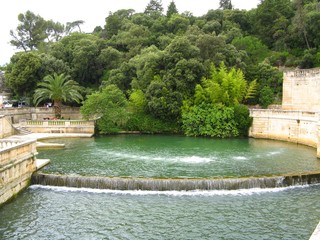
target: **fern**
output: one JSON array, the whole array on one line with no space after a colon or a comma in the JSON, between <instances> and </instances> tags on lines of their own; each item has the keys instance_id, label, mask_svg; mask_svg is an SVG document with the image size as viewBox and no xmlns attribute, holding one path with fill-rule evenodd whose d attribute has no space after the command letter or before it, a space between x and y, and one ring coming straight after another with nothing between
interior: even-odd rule
<instances>
[{"instance_id":1,"label":"fern","mask_svg":"<svg viewBox=\"0 0 320 240\"><path fill-rule=\"evenodd\" d=\"M247 94L246 92L245 100L250 99L255 97L257 92L257 81L255 80L253 81L252 81L249 85L247 89Z\"/></svg>"}]
</instances>

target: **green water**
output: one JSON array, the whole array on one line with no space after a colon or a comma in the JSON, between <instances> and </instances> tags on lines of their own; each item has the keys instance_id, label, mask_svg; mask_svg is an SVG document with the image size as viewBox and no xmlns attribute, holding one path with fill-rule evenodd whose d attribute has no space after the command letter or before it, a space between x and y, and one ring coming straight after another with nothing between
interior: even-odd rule
<instances>
[{"instance_id":1,"label":"green water","mask_svg":"<svg viewBox=\"0 0 320 240\"><path fill-rule=\"evenodd\" d=\"M257 189L232 191L193 192L145 192L141 191L131 192L92 190L33 186L19 196L13 201L0 207L0 239L7 240L30 239L73 239L78 240L85 239L125 239L138 240L145 239L149 240L156 239L197 239L206 240L217 239L248 240L265 239L272 240L281 239L296 240L309 239L320 218L320 185L280 189L261 190Z\"/></svg>"},{"instance_id":2,"label":"green water","mask_svg":"<svg viewBox=\"0 0 320 240\"><path fill-rule=\"evenodd\" d=\"M119 191L36 186L29 188L12 201L0 207L0 239L18 240L23 239L139 239L205 239L235 239L239 240L260 239L287 239L294 240L309 239L320 218L320 185L298 187L225 191L172 191L168 192L146 191ZM66 148L62 150L41 150L38 158L49 158L52 162L42 171L72 175L117 176L136 176L174 178L231 177L280 174L319 171L320 165L316 157L316 150L305 146L275 141L248 139L224 140L170 136L130 136L124 135L87 139L50 140L49 142L65 142Z\"/></svg>"},{"instance_id":3,"label":"green water","mask_svg":"<svg viewBox=\"0 0 320 240\"><path fill-rule=\"evenodd\" d=\"M193 138L178 136L123 135L88 139L61 139L49 142L65 143L66 147L62 150L41 150L37 158L51 158L51 164L44 168L41 172L73 175L143 177L166 178L200 178L223 177L264 176L281 174L302 173L313 171L320 171L320 162L316 156L316 149L291 143L267 140L247 139L222 139Z\"/></svg>"}]
</instances>

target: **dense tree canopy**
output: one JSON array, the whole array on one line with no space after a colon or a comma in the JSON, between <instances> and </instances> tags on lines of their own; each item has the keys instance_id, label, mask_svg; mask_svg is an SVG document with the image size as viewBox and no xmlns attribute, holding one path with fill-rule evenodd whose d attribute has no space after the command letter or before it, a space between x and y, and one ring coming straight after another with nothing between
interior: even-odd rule
<instances>
[{"instance_id":1,"label":"dense tree canopy","mask_svg":"<svg viewBox=\"0 0 320 240\"><path fill-rule=\"evenodd\" d=\"M286 67L303 68L320 67L319 45L320 41L318 1L312 0L261 0L256 8L248 11L233 8L232 1L220 1L219 9L210 9L202 16L196 17L190 12L179 13L174 1L169 2L168 8L164 11L161 0L150 0L143 13L137 13L131 9L121 9L106 16L105 25L96 27L91 34L80 32L83 21L77 20L64 25L41 17L29 11L19 15L19 24L16 30L10 32L13 45L26 52L13 55L10 62L5 68L6 84L16 97L20 97L33 94L37 85L45 76L55 73L69 75L89 93L95 92L93 96L98 99L106 97L108 90L123 97L130 103L123 106L126 124L122 124L121 128L133 130L139 129L153 132L170 125L169 122L182 126L182 122L188 119L184 107L186 102L192 102L196 99L212 99L194 107L193 111L213 113L215 111L221 111L220 119L229 119L234 113L244 116L243 124L247 116L242 104L259 104L264 107L281 101L282 87L282 69ZM245 92L255 84L256 94L254 98L246 98ZM236 120L233 125L239 133L232 131L228 135L242 135L239 125ZM159 122L157 130L151 128L150 121ZM93 101L93 97L88 97L85 103ZM108 127L100 119L100 126ZM217 75L215 82L211 81L213 75ZM170 126L175 132L177 126ZM236 84L240 84L238 88L234 88Z\"/></svg>"}]
</instances>

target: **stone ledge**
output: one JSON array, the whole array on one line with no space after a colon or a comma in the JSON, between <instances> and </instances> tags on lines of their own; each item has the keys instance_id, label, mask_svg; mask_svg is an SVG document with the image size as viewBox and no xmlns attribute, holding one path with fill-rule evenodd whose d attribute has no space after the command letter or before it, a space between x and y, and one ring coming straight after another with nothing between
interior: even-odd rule
<instances>
[{"instance_id":1,"label":"stone ledge","mask_svg":"<svg viewBox=\"0 0 320 240\"><path fill-rule=\"evenodd\" d=\"M50 159L36 159L36 170L38 170L47 165L50 163Z\"/></svg>"},{"instance_id":2,"label":"stone ledge","mask_svg":"<svg viewBox=\"0 0 320 240\"><path fill-rule=\"evenodd\" d=\"M320 238L320 221L319 223L315 229L312 235L309 239L310 240L319 240Z\"/></svg>"}]
</instances>

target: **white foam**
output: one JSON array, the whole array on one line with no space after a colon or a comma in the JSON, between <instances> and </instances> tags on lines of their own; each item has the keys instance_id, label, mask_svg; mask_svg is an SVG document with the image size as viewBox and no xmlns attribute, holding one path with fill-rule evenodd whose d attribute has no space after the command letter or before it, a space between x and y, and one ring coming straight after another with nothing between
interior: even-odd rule
<instances>
[{"instance_id":1,"label":"white foam","mask_svg":"<svg viewBox=\"0 0 320 240\"><path fill-rule=\"evenodd\" d=\"M267 153L267 155L271 156L281 154L281 151L274 151Z\"/></svg>"},{"instance_id":2,"label":"white foam","mask_svg":"<svg viewBox=\"0 0 320 240\"><path fill-rule=\"evenodd\" d=\"M132 153L114 152L110 152L107 154L112 157L128 159L136 160L149 161L147 160L154 161L164 161L191 163L195 164L200 163L207 163L215 160L215 158L209 157L203 157L194 155L190 156L168 156L165 154L160 156L160 155L155 154L155 155L150 154L145 154L141 153L140 155L130 154Z\"/></svg>"},{"instance_id":3,"label":"white foam","mask_svg":"<svg viewBox=\"0 0 320 240\"><path fill-rule=\"evenodd\" d=\"M269 193L273 193L285 191L290 189L301 188L306 188L312 185L293 186L280 188L254 188L250 189L228 190L210 190L204 191L205 190L184 191L155 191L133 190L116 190L102 189L80 188L63 187L49 186L37 185L33 185L28 188L33 189L41 189L50 190L58 192L84 192L102 194L100 193L107 194L132 195L155 195L178 196L206 196L211 197L209 196L236 195L248 195ZM314 185L319 185L318 183Z\"/></svg>"},{"instance_id":4,"label":"white foam","mask_svg":"<svg viewBox=\"0 0 320 240\"><path fill-rule=\"evenodd\" d=\"M191 156L188 156L184 157L180 157L182 158L177 157L176 160L179 161L187 163L207 163L213 161L213 159L207 157Z\"/></svg>"},{"instance_id":5,"label":"white foam","mask_svg":"<svg viewBox=\"0 0 320 240\"><path fill-rule=\"evenodd\" d=\"M238 160L247 160L247 157L241 156L236 156L234 157L233 158L233 159Z\"/></svg>"}]
</instances>

